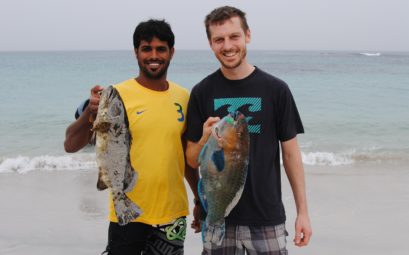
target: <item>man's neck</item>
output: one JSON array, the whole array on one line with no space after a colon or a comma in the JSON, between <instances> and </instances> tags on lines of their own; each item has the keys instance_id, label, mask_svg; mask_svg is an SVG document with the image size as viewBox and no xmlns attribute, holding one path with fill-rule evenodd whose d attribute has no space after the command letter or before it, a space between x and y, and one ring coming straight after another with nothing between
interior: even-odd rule
<instances>
[{"instance_id":1,"label":"man's neck","mask_svg":"<svg viewBox=\"0 0 409 255\"><path fill-rule=\"evenodd\" d=\"M255 69L255 67L251 65L246 62L244 62L239 66L237 67L232 69L226 68L222 66L221 69L222 72L225 77L230 80L240 80L245 78L249 76Z\"/></svg>"},{"instance_id":2,"label":"man's neck","mask_svg":"<svg viewBox=\"0 0 409 255\"><path fill-rule=\"evenodd\" d=\"M139 76L134 79L141 85L143 85L142 86L155 91L166 91L169 87L169 85L165 77L160 79L151 79L144 76Z\"/></svg>"}]
</instances>

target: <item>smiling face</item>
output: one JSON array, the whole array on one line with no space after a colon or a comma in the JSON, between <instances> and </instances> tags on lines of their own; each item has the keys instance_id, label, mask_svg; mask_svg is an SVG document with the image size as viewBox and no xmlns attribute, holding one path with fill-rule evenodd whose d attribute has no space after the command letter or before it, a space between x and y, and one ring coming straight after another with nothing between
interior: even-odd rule
<instances>
[{"instance_id":1,"label":"smiling face","mask_svg":"<svg viewBox=\"0 0 409 255\"><path fill-rule=\"evenodd\" d=\"M166 78L166 74L171 60L174 52L174 48L170 49L166 41L162 41L155 37L154 36L150 42L143 40L140 43L139 47L135 51L140 71L140 76L143 76L149 79L153 79L157 80L159 79Z\"/></svg>"},{"instance_id":2,"label":"smiling face","mask_svg":"<svg viewBox=\"0 0 409 255\"><path fill-rule=\"evenodd\" d=\"M228 69L233 69L237 68L246 63L246 55L247 53L246 44L250 42L250 30L244 31L239 17L233 17L221 23L211 24L209 27L210 36L209 41L210 46L216 57L220 62L223 68Z\"/></svg>"}]
</instances>

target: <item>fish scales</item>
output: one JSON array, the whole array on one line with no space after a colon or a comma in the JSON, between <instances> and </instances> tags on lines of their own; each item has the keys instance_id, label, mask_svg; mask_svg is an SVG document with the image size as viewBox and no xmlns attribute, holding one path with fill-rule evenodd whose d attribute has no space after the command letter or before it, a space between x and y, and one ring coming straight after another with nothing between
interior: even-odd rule
<instances>
[{"instance_id":1,"label":"fish scales","mask_svg":"<svg viewBox=\"0 0 409 255\"><path fill-rule=\"evenodd\" d=\"M97 186L98 190L110 189L118 222L121 225L125 225L139 216L142 212L138 205L137 205L125 195L134 188L138 177L137 173L132 167L129 153L130 149L131 137L126 122L126 112L122 101L117 91L111 85L102 92L99 105L96 119L92 128L96 133L96 158L99 171Z\"/></svg>"},{"instance_id":2,"label":"fish scales","mask_svg":"<svg viewBox=\"0 0 409 255\"><path fill-rule=\"evenodd\" d=\"M199 191L200 196L206 210L207 214L202 233L204 241L208 241L220 245L224 237L225 231L225 218L231 211L238 202L243 191L247 175L249 155L249 137L247 121L244 115L239 112L235 112L226 116L213 126L213 131L214 135L210 136L207 142L203 148L199 157L201 180ZM221 137L223 142L219 145L219 141L214 137Z\"/></svg>"}]
</instances>

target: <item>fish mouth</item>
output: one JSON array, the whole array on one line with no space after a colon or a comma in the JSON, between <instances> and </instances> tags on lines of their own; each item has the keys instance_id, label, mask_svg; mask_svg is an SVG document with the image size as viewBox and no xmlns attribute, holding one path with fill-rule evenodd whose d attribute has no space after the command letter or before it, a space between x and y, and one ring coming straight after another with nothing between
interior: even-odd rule
<instances>
[{"instance_id":1,"label":"fish mouth","mask_svg":"<svg viewBox=\"0 0 409 255\"><path fill-rule=\"evenodd\" d=\"M230 115L234 120L236 122L241 120L245 118L243 114L241 112L237 111L230 113Z\"/></svg>"}]
</instances>

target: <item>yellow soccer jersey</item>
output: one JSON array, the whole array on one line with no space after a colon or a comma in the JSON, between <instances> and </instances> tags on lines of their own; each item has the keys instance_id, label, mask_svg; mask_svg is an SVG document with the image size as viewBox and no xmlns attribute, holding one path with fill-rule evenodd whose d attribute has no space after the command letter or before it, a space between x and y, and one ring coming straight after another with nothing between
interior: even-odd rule
<instances>
[{"instance_id":1,"label":"yellow soccer jersey","mask_svg":"<svg viewBox=\"0 0 409 255\"><path fill-rule=\"evenodd\" d=\"M149 224L163 224L188 214L188 208L187 195L184 183L184 177L185 165L183 148L181 138L186 126L186 113L189 94L187 90L172 82L168 81L169 87L167 91L156 91L143 87L135 79L131 79L114 86L122 98L128 117L130 133L132 137L130 152L131 163L134 169L139 175L134 189L126 195L142 208L142 214L134 221ZM110 221L117 222L113 203L111 198L110 207Z\"/></svg>"}]
</instances>

